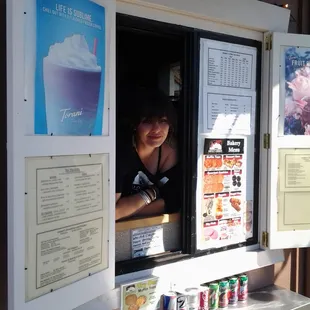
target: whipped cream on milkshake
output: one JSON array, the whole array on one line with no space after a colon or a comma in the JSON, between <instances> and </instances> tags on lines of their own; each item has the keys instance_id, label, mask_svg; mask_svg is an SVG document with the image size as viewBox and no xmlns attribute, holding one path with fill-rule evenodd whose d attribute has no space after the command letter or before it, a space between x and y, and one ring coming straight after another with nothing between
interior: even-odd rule
<instances>
[{"instance_id":1,"label":"whipped cream on milkshake","mask_svg":"<svg viewBox=\"0 0 310 310\"><path fill-rule=\"evenodd\" d=\"M51 46L50 46L48 55L45 59L53 63L66 67L77 69L93 71L101 71L101 67L97 65L97 56L90 52L89 47L86 40L84 36L76 34L74 36L68 37L61 43L57 43Z\"/></svg>"},{"instance_id":2,"label":"whipped cream on milkshake","mask_svg":"<svg viewBox=\"0 0 310 310\"><path fill-rule=\"evenodd\" d=\"M74 36L68 37L62 42L50 46L48 56L43 59L43 68L45 95L48 134L63 135L87 135L91 134L95 124L100 90L101 74L101 68L97 63L97 57L90 50L84 35L75 34Z\"/></svg>"}]
</instances>

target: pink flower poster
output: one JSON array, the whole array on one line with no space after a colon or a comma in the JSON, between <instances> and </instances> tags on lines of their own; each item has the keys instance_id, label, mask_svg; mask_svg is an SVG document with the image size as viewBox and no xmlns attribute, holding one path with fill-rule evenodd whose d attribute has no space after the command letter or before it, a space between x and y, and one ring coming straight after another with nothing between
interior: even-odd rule
<instances>
[{"instance_id":1,"label":"pink flower poster","mask_svg":"<svg viewBox=\"0 0 310 310\"><path fill-rule=\"evenodd\" d=\"M284 123L284 135L310 135L310 48L290 47L285 48L285 100Z\"/></svg>"}]
</instances>

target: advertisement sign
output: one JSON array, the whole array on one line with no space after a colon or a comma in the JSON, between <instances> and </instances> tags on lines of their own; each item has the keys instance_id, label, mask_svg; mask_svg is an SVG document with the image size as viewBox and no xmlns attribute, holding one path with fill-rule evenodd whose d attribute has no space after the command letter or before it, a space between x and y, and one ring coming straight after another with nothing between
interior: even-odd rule
<instances>
[{"instance_id":1,"label":"advertisement sign","mask_svg":"<svg viewBox=\"0 0 310 310\"><path fill-rule=\"evenodd\" d=\"M285 94L284 98L285 102L284 119L284 135L310 135L310 52L309 48L297 47L286 47L284 50L284 65L285 71L281 81L283 90Z\"/></svg>"},{"instance_id":2,"label":"advertisement sign","mask_svg":"<svg viewBox=\"0 0 310 310\"><path fill-rule=\"evenodd\" d=\"M34 122L35 134L64 135L102 135L104 103L105 65L105 8L89 0L63 0L59 1L43 0L37 0L36 5L37 14L36 35L36 61L35 84L35 113Z\"/></svg>"},{"instance_id":3,"label":"advertisement sign","mask_svg":"<svg viewBox=\"0 0 310 310\"><path fill-rule=\"evenodd\" d=\"M202 184L203 194L201 219L202 229L202 243L209 247L220 247L238 242L242 242L246 240L246 235L248 238L252 227L251 223L247 223L248 221L252 222L248 212L252 214L252 210L248 210L249 205L245 199L246 170L245 145L244 139L232 139L205 139L204 149L203 172L203 177Z\"/></svg>"},{"instance_id":4,"label":"advertisement sign","mask_svg":"<svg viewBox=\"0 0 310 310\"><path fill-rule=\"evenodd\" d=\"M152 278L147 278L132 282L121 285L121 310L137 310L141 309L148 310L156 310L160 309L160 299L161 293L158 284L158 277L150 277Z\"/></svg>"}]
</instances>

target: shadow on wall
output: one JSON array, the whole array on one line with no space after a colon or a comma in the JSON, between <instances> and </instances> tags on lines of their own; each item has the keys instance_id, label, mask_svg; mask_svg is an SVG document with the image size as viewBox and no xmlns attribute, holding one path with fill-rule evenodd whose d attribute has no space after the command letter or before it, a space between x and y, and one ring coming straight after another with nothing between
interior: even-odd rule
<instances>
[{"instance_id":1,"label":"shadow on wall","mask_svg":"<svg viewBox=\"0 0 310 310\"><path fill-rule=\"evenodd\" d=\"M284 249L285 260L281 263L277 263L274 267L274 283L279 286L303 295L310 297L310 292L308 288L310 287L310 278L308 275L310 271L310 267L307 263L307 253L310 250L304 249Z\"/></svg>"}]
</instances>

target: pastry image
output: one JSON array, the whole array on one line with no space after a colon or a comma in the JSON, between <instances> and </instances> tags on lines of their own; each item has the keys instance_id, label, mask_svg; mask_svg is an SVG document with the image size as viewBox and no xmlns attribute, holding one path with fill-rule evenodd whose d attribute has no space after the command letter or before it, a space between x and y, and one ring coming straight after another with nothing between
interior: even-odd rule
<instances>
[{"instance_id":1,"label":"pastry image","mask_svg":"<svg viewBox=\"0 0 310 310\"><path fill-rule=\"evenodd\" d=\"M205 175L204 178L204 189L203 187L204 193L215 193L222 192L224 188L223 182L224 180L224 176L219 174L215 175Z\"/></svg>"},{"instance_id":2,"label":"pastry image","mask_svg":"<svg viewBox=\"0 0 310 310\"><path fill-rule=\"evenodd\" d=\"M230 201L231 206L237 211L239 212L241 209L241 205L240 207L241 203L241 200L237 198L231 198Z\"/></svg>"},{"instance_id":3,"label":"pastry image","mask_svg":"<svg viewBox=\"0 0 310 310\"><path fill-rule=\"evenodd\" d=\"M128 310L139 310L140 307L139 306L135 304L131 304L130 306L129 304Z\"/></svg>"},{"instance_id":4,"label":"pastry image","mask_svg":"<svg viewBox=\"0 0 310 310\"><path fill-rule=\"evenodd\" d=\"M216 208L216 219L218 219L218 220L222 218L223 216L223 206L222 199L220 198L217 199Z\"/></svg>"},{"instance_id":5,"label":"pastry image","mask_svg":"<svg viewBox=\"0 0 310 310\"><path fill-rule=\"evenodd\" d=\"M140 307L145 304L147 299L146 296L142 295L144 296L139 296L136 302L136 305Z\"/></svg>"},{"instance_id":6,"label":"pastry image","mask_svg":"<svg viewBox=\"0 0 310 310\"><path fill-rule=\"evenodd\" d=\"M126 305L131 305L136 304L137 299L137 295L133 294L126 296L125 301ZM134 310L136 309L132 309L130 310Z\"/></svg>"},{"instance_id":7,"label":"pastry image","mask_svg":"<svg viewBox=\"0 0 310 310\"><path fill-rule=\"evenodd\" d=\"M204 165L204 166L206 169L215 168L220 168L222 165L222 159L220 158L205 158Z\"/></svg>"}]
</instances>

